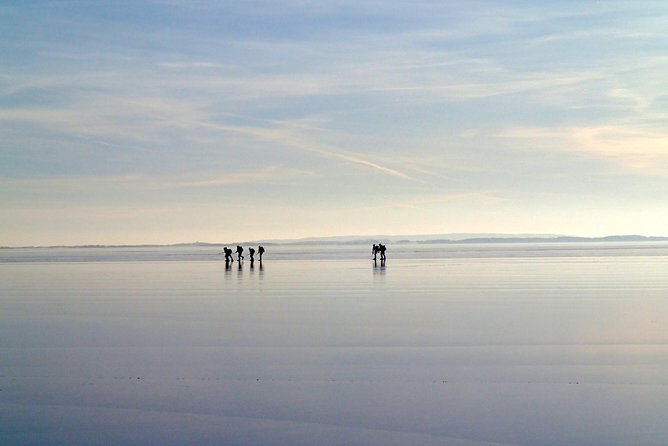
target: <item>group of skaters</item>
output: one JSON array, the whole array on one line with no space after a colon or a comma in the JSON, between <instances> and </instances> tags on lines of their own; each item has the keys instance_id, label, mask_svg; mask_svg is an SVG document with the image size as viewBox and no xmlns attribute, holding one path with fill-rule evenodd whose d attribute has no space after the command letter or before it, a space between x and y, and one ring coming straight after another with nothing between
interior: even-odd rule
<instances>
[{"instance_id":1,"label":"group of skaters","mask_svg":"<svg viewBox=\"0 0 668 446\"><path fill-rule=\"evenodd\" d=\"M231 248L224 247L222 254L226 255L225 256L225 264L234 263L233 252ZM243 246L237 245L236 250L237 256L237 260L240 264L244 258L243 254L244 250ZM259 245L257 251L259 257L258 261L262 262L262 257L265 251L264 247ZM252 246L249 250L249 260L251 261L251 265L254 261L255 250Z\"/></svg>"},{"instance_id":2,"label":"group of skaters","mask_svg":"<svg viewBox=\"0 0 668 446\"><path fill-rule=\"evenodd\" d=\"M380 263L384 263L386 259L386 246L380 243L376 244L373 244L372 251L374 264L380 255ZM224 247L222 254L225 254L225 263L229 264L234 262L233 253L232 249ZM244 248L238 244L236 248L237 260L240 264L244 258ZM249 255L249 260L253 263L255 259L254 258L256 251L252 246L248 249ZM259 257L258 261L262 262L262 257L265 251L264 247L259 244L257 251Z\"/></svg>"},{"instance_id":3,"label":"group of skaters","mask_svg":"<svg viewBox=\"0 0 668 446\"><path fill-rule=\"evenodd\" d=\"M386 246L380 243L378 244L374 244L372 249L373 259L376 263L378 254L380 255L381 264L382 263L384 263L386 259Z\"/></svg>"}]
</instances>

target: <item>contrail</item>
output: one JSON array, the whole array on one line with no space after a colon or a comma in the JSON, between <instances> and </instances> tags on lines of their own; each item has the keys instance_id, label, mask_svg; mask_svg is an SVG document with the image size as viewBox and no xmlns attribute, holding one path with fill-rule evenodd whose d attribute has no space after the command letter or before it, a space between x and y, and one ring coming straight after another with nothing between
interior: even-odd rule
<instances>
[{"instance_id":1,"label":"contrail","mask_svg":"<svg viewBox=\"0 0 668 446\"><path fill-rule=\"evenodd\" d=\"M301 137L297 137L284 129L266 129L254 127L236 126L219 124L197 122L193 125L244 134L260 139L276 142L280 142L285 145L296 149L346 161L352 163L368 167L386 174L412 181L422 182L406 174L395 169L378 164L356 156L345 153L329 147L303 140Z\"/></svg>"},{"instance_id":2,"label":"contrail","mask_svg":"<svg viewBox=\"0 0 668 446\"><path fill-rule=\"evenodd\" d=\"M326 155L331 156L365 166L367 166L388 174L411 180L416 181L415 179L401 172L394 169L377 164L363 159L358 158L348 155L339 153L327 152L320 152Z\"/></svg>"}]
</instances>

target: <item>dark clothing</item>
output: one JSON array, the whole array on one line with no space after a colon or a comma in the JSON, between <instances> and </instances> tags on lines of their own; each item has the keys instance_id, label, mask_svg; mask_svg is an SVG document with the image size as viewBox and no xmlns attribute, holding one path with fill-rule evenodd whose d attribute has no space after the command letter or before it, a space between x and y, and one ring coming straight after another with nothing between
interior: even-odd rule
<instances>
[{"instance_id":1,"label":"dark clothing","mask_svg":"<svg viewBox=\"0 0 668 446\"><path fill-rule=\"evenodd\" d=\"M226 263L231 262L233 262L232 254L232 250L226 247L225 246L223 251L225 256L225 261Z\"/></svg>"}]
</instances>

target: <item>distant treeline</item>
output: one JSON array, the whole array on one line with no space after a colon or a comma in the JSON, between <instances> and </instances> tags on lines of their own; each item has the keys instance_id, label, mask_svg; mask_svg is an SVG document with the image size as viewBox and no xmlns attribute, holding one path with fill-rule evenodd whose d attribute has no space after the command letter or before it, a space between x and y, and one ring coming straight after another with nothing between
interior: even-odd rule
<instances>
[{"instance_id":1,"label":"distant treeline","mask_svg":"<svg viewBox=\"0 0 668 446\"><path fill-rule=\"evenodd\" d=\"M594 237L560 236L550 237L480 237L452 240L454 239L439 239L417 240L404 239L400 240L381 240L381 242L389 244L465 244L508 243L555 243L578 242L647 242L668 241L668 237L631 235L614 235L616 236ZM330 240L314 241L316 240L275 243L277 245L329 245L333 246L340 245L371 245L376 243L376 239L362 240L357 239L348 241L338 240Z\"/></svg>"},{"instance_id":2,"label":"distant treeline","mask_svg":"<svg viewBox=\"0 0 668 446\"><path fill-rule=\"evenodd\" d=\"M381 240L381 243L392 244L480 244L503 243L529 243L606 242L659 242L668 241L668 237L658 236L624 235L613 235L615 236L595 237L557 236L553 237L484 237L470 238L454 240L450 239L412 240L407 239L399 240ZM230 244L218 243L194 242L162 245L154 244L124 245L89 245L67 246L35 246L13 247L2 246L0 249L41 248L157 248L180 247L210 247L215 248L225 246ZM236 242L232 244L251 245L261 244L269 246L288 246L293 245L306 246L310 245L317 246L371 245L377 243L377 239L365 239L343 240L304 240L273 242L256 241L239 243Z\"/></svg>"},{"instance_id":3,"label":"distant treeline","mask_svg":"<svg viewBox=\"0 0 668 446\"><path fill-rule=\"evenodd\" d=\"M578 242L643 242L668 241L668 237L643 236L635 235L623 235L621 236L589 237L561 236L557 237L542 238L530 237L505 237L483 238L472 238L460 240L439 239L431 240L417 241L401 240L394 243L442 244L448 244L503 243L555 243Z\"/></svg>"}]
</instances>

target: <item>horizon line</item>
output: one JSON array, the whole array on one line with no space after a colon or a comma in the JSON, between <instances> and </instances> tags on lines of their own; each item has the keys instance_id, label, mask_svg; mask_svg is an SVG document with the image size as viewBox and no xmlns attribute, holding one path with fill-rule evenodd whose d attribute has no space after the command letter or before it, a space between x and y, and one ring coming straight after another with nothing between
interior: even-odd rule
<instances>
[{"instance_id":1,"label":"horizon line","mask_svg":"<svg viewBox=\"0 0 668 446\"><path fill-rule=\"evenodd\" d=\"M66 245L34 245L12 246L0 246L0 249L32 249L77 248L128 248L132 247L141 248L157 247L202 246L251 245L259 244L276 245L301 245L316 244L347 245L362 244L377 241L387 243L439 243L443 244L472 243L504 243L559 242L581 242L668 241L668 236L651 236L632 234L597 236L580 236L549 234L533 234L529 233L515 234L493 233L448 233L444 234L372 235L354 235L307 237L291 239L258 239L240 242L202 242L152 243L89 244ZM468 236L459 239L441 238L426 239L423 237L435 237L458 236Z\"/></svg>"}]
</instances>

